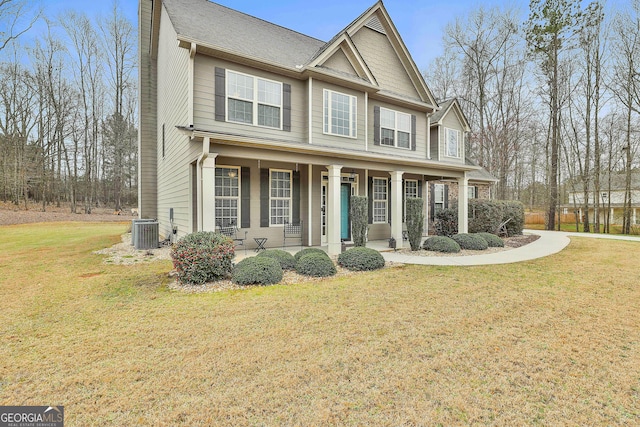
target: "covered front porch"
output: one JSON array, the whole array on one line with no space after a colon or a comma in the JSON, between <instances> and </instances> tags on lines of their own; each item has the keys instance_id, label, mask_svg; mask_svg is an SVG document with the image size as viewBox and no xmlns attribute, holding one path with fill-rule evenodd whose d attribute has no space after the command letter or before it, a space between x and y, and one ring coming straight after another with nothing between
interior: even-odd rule
<instances>
[{"instance_id":1,"label":"covered front porch","mask_svg":"<svg viewBox=\"0 0 640 427\"><path fill-rule=\"evenodd\" d=\"M330 255L340 254L343 242L351 242L351 196L366 196L369 200L369 213L368 242L375 242L376 247L387 245L390 238L394 238L398 249L408 245L403 239L405 200L409 197L424 198L425 236L428 230L429 214L429 181L445 178L456 181L460 188L458 202L460 232L467 232L467 167L458 165L441 165L431 161L417 161L413 159L389 158L358 153L338 158L326 155L312 155L303 150L278 150L227 144L218 144L209 140L206 158L193 164L192 219L192 230L216 231L221 226L237 226L239 235L246 238L239 252L255 250L260 240L268 248L319 246L325 248ZM303 228L298 240L285 239L285 224L300 224Z\"/></svg>"}]
</instances>

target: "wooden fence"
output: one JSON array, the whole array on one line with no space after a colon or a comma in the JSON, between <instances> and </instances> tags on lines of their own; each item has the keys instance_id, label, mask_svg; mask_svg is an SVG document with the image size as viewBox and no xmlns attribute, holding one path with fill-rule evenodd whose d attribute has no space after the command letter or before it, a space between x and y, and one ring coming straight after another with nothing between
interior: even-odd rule
<instances>
[{"instance_id":1,"label":"wooden fence","mask_svg":"<svg viewBox=\"0 0 640 427\"><path fill-rule=\"evenodd\" d=\"M526 212L525 215L525 224L545 224L546 213L536 212ZM560 223L575 223L576 218L574 212L569 214L564 214L560 215Z\"/></svg>"}]
</instances>

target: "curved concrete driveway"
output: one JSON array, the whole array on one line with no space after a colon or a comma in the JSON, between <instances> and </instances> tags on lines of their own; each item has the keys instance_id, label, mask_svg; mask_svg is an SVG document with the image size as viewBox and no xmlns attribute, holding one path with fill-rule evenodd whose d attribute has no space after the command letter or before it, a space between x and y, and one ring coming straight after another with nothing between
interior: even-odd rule
<instances>
[{"instance_id":1,"label":"curved concrete driveway","mask_svg":"<svg viewBox=\"0 0 640 427\"><path fill-rule=\"evenodd\" d=\"M540 258L560 252L570 243L570 236L624 240L640 242L640 238L632 236L565 232L534 230L525 230L525 233L536 234L540 236L538 240L519 248L494 253L468 256L446 257L430 257L414 256L391 252L383 252L382 254L386 261L409 264L432 265L457 265L461 266L503 264L512 263Z\"/></svg>"}]
</instances>

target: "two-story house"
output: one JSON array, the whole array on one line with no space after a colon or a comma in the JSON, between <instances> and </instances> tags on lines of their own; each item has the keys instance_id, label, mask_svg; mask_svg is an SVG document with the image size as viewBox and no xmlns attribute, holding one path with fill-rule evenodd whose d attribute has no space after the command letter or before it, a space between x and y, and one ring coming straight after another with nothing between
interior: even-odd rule
<instances>
[{"instance_id":1,"label":"two-story house","mask_svg":"<svg viewBox=\"0 0 640 427\"><path fill-rule=\"evenodd\" d=\"M406 197L429 197L429 182L444 180L457 183L461 233L467 231L467 207L469 174L480 169L465 161L463 133L468 130L468 124L435 123L443 136L433 137L432 116L440 109L381 1L376 3L327 43L206 0L139 0L140 70L139 204L141 217L158 218L164 236L175 226L179 236L198 230L215 230L217 225L235 224L252 237L267 238L267 246L281 246L284 223L303 223L303 245L326 245L330 254L340 253L341 242L350 239L350 195L366 195L369 200L369 240L394 238L402 247L403 203ZM425 217L429 218L430 203L425 203Z\"/></svg>"}]
</instances>

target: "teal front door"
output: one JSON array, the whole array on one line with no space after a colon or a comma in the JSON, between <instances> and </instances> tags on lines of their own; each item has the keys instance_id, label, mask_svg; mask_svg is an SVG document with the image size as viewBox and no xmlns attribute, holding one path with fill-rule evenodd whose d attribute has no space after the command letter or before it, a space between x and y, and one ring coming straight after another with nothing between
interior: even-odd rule
<instances>
[{"instance_id":1,"label":"teal front door","mask_svg":"<svg viewBox=\"0 0 640 427\"><path fill-rule=\"evenodd\" d=\"M343 183L341 186L341 212L340 216L341 228L341 240L350 240L350 204L351 188L351 184L347 183Z\"/></svg>"}]
</instances>

